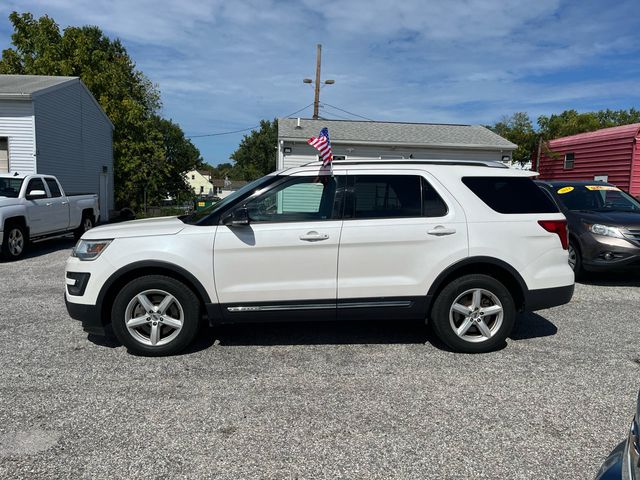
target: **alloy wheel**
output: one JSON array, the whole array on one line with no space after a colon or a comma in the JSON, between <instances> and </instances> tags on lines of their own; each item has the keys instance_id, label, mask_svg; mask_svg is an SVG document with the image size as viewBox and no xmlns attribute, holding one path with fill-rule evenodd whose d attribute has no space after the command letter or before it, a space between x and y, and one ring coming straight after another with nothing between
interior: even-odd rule
<instances>
[{"instance_id":1,"label":"alloy wheel","mask_svg":"<svg viewBox=\"0 0 640 480\"><path fill-rule=\"evenodd\" d=\"M569 244L568 249L568 262L571 268L575 271L577 263L577 253L573 245Z\"/></svg>"},{"instance_id":2,"label":"alloy wheel","mask_svg":"<svg viewBox=\"0 0 640 480\"><path fill-rule=\"evenodd\" d=\"M503 322L504 312L502 304L496 295L485 289L476 288L465 291L456 298L451 306L449 314L450 326L458 337L468 342L475 343L483 342L493 337L500 329Z\"/></svg>"},{"instance_id":3,"label":"alloy wheel","mask_svg":"<svg viewBox=\"0 0 640 480\"><path fill-rule=\"evenodd\" d=\"M17 257L23 252L25 243L23 234L21 230L17 228L13 228L15 229L10 230L8 237L8 250L12 256Z\"/></svg>"},{"instance_id":4,"label":"alloy wheel","mask_svg":"<svg viewBox=\"0 0 640 480\"><path fill-rule=\"evenodd\" d=\"M128 332L139 343L149 346L160 346L168 344L178 336L183 326L185 315L181 304L175 297L166 291L153 289L143 291L130 300L125 311L125 324Z\"/></svg>"}]
</instances>

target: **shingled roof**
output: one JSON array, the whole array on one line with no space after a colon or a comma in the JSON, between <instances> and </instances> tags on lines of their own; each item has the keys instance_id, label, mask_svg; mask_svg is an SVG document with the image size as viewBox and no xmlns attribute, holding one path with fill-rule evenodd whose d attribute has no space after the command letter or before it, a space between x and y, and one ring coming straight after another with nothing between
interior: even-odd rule
<instances>
[{"instance_id":1,"label":"shingled roof","mask_svg":"<svg viewBox=\"0 0 640 480\"><path fill-rule=\"evenodd\" d=\"M30 97L31 95L57 86L72 81L79 81L78 77L62 76L19 75L0 75L0 96Z\"/></svg>"},{"instance_id":2,"label":"shingled roof","mask_svg":"<svg viewBox=\"0 0 640 480\"><path fill-rule=\"evenodd\" d=\"M297 128L298 118L280 118L278 122L278 140L305 141L312 136L317 135L321 128L327 127L329 132L332 143L368 144L377 145L426 146L437 147L454 147L476 149L489 149L514 150L517 146L483 126L473 125L414 123L391 122L299 119L301 128Z\"/></svg>"}]
</instances>

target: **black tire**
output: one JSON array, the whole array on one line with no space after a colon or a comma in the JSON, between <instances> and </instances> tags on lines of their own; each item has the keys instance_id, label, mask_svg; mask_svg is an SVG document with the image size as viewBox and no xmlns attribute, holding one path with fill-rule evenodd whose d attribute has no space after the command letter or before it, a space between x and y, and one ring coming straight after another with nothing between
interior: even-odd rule
<instances>
[{"instance_id":1,"label":"black tire","mask_svg":"<svg viewBox=\"0 0 640 480\"><path fill-rule=\"evenodd\" d=\"M93 215L84 213L82 217L80 225L74 232L74 239L79 240L85 232L89 230L95 226L95 221Z\"/></svg>"},{"instance_id":2,"label":"black tire","mask_svg":"<svg viewBox=\"0 0 640 480\"><path fill-rule=\"evenodd\" d=\"M25 227L19 223L12 223L8 222L5 226L2 245L1 248L1 255L4 260L11 261L20 259L24 254L28 245L28 237Z\"/></svg>"},{"instance_id":3,"label":"black tire","mask_svg":"<svg viewBox=\"0 0 640 480\"><path fill-rule=\"evenodd\" d=\"M435 299L430 317L430 323L435 333L441 341L454 351L465 353L482 353L492 351L503 346L515 323L516 311L514 300L510 292L501 282L490 276L479 274L469 274L457 278L443 288ZM502 316L498 313L484 316L484 309L488 309L492 306L502 308ZM455 302L468 310L469 315L452 311ZM480 307L474 308L473 290L479 291ZM466 333L462 336L457 334L453 327L461 329L465 321L467 328ZM480 327L490 334L490 336L483 335Z\"/></svg>"},{"instance_id":4,"label":"black tire","mask_svg":"<svg viewBox=\"0 0 640 480\"><path fill-rule=\"evenodd\" d=\"M112 306L111 317L113 331L120 342L126 346L130 353L147 356L163 356L176 354L188 347L193 341L198 331L200 316L200 302L195 293L183 283L170 277L159 275L149 275L132 280L120 290ZM166 293L174 297L176 302L170 304L167 310L168 316L174 319L178 318L182 315L182 325L180 329L172 328L157 317L158 313L143 324L133 328L133 332L127 327L126 322L129 317L141 318L149 315L138 298L143 292L153 306L158 307ZM157 345L153 345L144 341L151 342L153 324L155 320L158 333L155 340L160 339ZM172 338L166 343L162 344L163 334L165 339ZM158 291L163 293L149 293Z\"/></svg>"},{"instance_id":5,"label":"black tire","mask_svg":"<svg viewBox=\"0 0 640 480\"><path fill-rule=\"evenodd\" d=\"M583 266L582 258L582 254L579 245L573 241L569 241L569 251L570 259L569 263L573 270L576 279L579 279L583 277L585 272ZM574 259L574 265L571 264L571 259L572 251L575 256Z\"/></svg>"}]
</instances>

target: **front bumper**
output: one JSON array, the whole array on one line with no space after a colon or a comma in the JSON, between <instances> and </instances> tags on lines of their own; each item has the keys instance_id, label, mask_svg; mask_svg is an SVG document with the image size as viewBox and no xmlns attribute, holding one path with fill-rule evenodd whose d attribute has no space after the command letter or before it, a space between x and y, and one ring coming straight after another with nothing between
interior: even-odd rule
<instances>
[{"instance_id":1,"label":"front bumper","mask_svg":"<svg viewBox=\"0 0 640 480\"><path fill-rule=\"evenodd\" d=\"M582 256L582 261L584 269L590 271L619 270L631 268L635 267L640 268L640 247L633 244L630 240L586 233L580 237L580 245Z\"/></svg>"},{"instance_id":2,"label":"front bumper","mask_svg":"<svg viewBox=\"0 0 640 480\"><path fill-rule=\"evenodd\" d=\"M109 328L103 324L100 308L95 305L77 304L78 303L69 302L65 294L65 304L69 315L72 319L81 321L83 329L89 333L104 336L108 336L112 333Z\"/></svg>"},{"instance_id":3,"label":"front bumper","mask_svg":"<svg viewBox=\"0 0 640 480\"><path fill-rule=\"evenodd\" d=\"M525 293L524 306L524 310L529 311L535 311L562 305L568 303L571 299L573 295L575 286L574 283L566 286L556 287L541 289L529 290Z\"/></svg>"}]
</instances>

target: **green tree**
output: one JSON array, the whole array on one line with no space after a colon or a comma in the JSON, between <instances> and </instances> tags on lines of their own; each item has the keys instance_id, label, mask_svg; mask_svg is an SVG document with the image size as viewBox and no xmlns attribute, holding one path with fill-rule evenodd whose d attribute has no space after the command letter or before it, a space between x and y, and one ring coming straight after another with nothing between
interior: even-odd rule
<instances>
[{"instance_id":1,"label":"green tree","mask_svg":"<svg viewBox=\"0 0 640 480\"><path fill-rule=\"evenodd\" d=\"M161 136L161 143L163 151L163 160L158 167L162 171L155 175L155 180L161 180L160 184L154 185L156 193L162 198L169 196L182 200L187 200L193 197L193 192L184 180L184 173L204 164L199 151L190 140L185 138L184 133L178 125L170 120L164 119L157 115L153 117L154 127Z\"/></svg>"},{"instance_id":2,"label":"green tree","mask_svg":"<svg viewBox=\"0 0 640 480\"><path fill-rule=\"evenodd\" d=\"M575 110L567 110L559 114L553 114L549 117L545 116L538 117L538 125L541 136L546 140L592 131L602 128L604 127L599 120L597 113L589 112L583 113L579 113Z\"/></svg>"},{"instance_id":3,"label":"green tree","mask_svg":"<svg viewBox=\"0 0 640 480\"><path fill-rule=\"evenodd\" d=\"M253 180L274 171L277 163L277 133L278 129L277 118L272 121L266 120L261 120L259 130L254 130L249 134L244 136L238 148L230 157L235 163L234 167L244 180Z\"/></svg>"},{"instance_id":4,"label":"green tree","mask_svg":"<svg viewBox=\"0 0 640 480\"><path fill-rule=\"evenodd\" d=\"M96 26L68 27L61 33L55 21L46 15L36 19L29 13L20 14L13 12L9 17L13 25L12 48L3 50L0 62L0 73L46 75L78 76L93 94L114 125L113 145L116 203L120 206L138 207L142 203L143 193L146 188L149 203L160 199L165 195L175 196L184 189L176 179L182 180L186 162L177 162L168 158L167 153L179 150L192 152L193 145L175 132L168 135L167 130L179 130L178 126L170 122L171 128L156 116L160 106L160 94L156 86L138 69L120 41L110 39ZM189 143L178 148L175 142ZM195 155L189 155L190 162Z\"/></svg>"},{"instance_id":5,"label":"green tree","mask_svg":"<svg viewBox=\"0 0 640 480\"><path fill-rule=\"evenodd\" d=\"M491 130L517 145L517 149L513 152L512 159L514 162L518 162L524 165L531 160L531 155L536 146L537 136L530 118L526 112L517 112L509 116L505 116L498 122L490 128Z\"/></svg>"}]
</instances>

